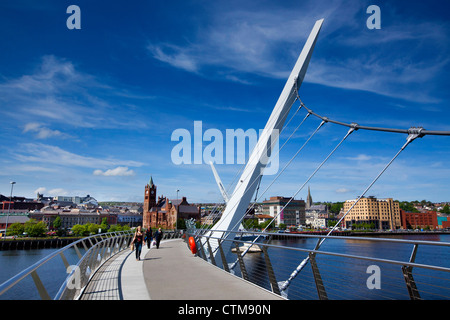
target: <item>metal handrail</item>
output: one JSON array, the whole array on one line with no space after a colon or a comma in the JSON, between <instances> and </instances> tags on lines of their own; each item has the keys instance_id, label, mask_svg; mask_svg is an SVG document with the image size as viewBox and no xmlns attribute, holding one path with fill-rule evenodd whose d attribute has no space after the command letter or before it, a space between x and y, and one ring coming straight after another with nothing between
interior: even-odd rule
<instances>
[{"instance_id":1,"label":"metal handrail","mask_svg":"<svg viewBox=\"0 0 450 320\"><path fill-rule=\"evenodd\" d=\"M269 238L275 236L283 236L284 234L265 232L235 231L235 238L230 240L212 235L205 230L189 230L187 235L195 237L197 246L198 255L207 261L231 273L236 274L232 269L239 262L241 277L249 281L248 271L245 265L244 257L247 251L242 252L239 248L241 244L256 245L262 249L261 254L264 258L268 275L259 275L263 277L268 277L272 291L287 298L285 285L288 281L277 282L277 274L286 274L286 270L273 270L268 253L269 249L288 250L292 253L297 252L307 253L308 259L303 260L301 268L290 267L295 278L307 262L311 261L311 269L319 299L329 299L320 273L319 266L315 261L321 257L336 257L343 260L348 259L352 261L361 260L370 261L371 263L394 266L401 266L401 270L410 299L422 299L413 276L412 270L429 270L426 272L433 272L433 276L442 272L446 275L442 280L450 282L450 267L425 264L415 262L418 246L436 246L450 248L450 243L433 241L384 238L316 235L300 234L287 234L293 239L313 238L318 239L318 243L324 239L382 242L410 245L414 246L409 260L379 258L372 256L367 256L319 250L317 246L313 249L283 246L267 243L241 240L240 236L247 235ZM223 252L222 245L224 241L234 242L237 258ZM446 298L450 300L450 287L447 283L444 288ZM229 233L229 230L215 230L215 232ZM419 280L420 286L427 286L427 284ZM215 250L211 248L211 243L216 244ZM330 291L339 290L335 288L329 288ZM233 261L229 261L231 256ZM306 281L302 279L298 281Z\"/></svg>"},{"instance_id":2,"label":"metal handrail","mask_svg":"<svg viewBox=\"0 0 450 320\"><path fill-rule=\"evenodd\" d=\"M102 246L107 242L111 242L112 246L119 243L115 240L122 240L122 246L120 246L118 252L128 247L128 243L134 232L129 230L127 231L113 232L94 235L76 241L50 254L14 276L0 285L0 296L15 286L28 276L31 275L41 298L42 299L51 299L40 279L36 271L41 267L58 256L62 258L64 264L68 269L69 265L64 255L64 252L70 249L74 248L78 256L79 260L76 267L79 267L81 263L85 262L87 258L90 258L94 252L98 252L100 246ZM74 267L65 280L54 299L61 299L69 281L76 271ZM107 259L102 258L99 264L97 262L94 268L89 267L92 275ZM77 245L82 245L87 252L82 256ZM89 249L86 243L89 243ZM109 248L109 249L112 254L111 247ZM113 255L111 254L108 258L109 258ZM78 288L77 289L82 290L82 288Z\"/></svg>"}]
</instances>

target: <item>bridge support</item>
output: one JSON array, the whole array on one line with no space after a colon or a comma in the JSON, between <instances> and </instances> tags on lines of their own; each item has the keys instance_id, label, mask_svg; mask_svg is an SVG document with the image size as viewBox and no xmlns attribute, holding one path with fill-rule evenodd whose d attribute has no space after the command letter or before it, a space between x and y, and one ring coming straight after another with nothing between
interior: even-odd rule
<instances>
[{"instance_id":1,"label":"bridge support","mask_svg":"<svg viewBox=\"0 0 450 320\"><path fill-rule=\"evenodd\" d=\"M316 287L319 299L322 300L328 300L328 299L324 285L315 259L315 253L310 252L309 254L309 258L311 265L315 282Z\"/></svg>"},{"instance_id":2,"label":"bridge support","mask_svg":"<svg viewBox=\"0 0 450 320\"><path fill-rule=\"evenodd\" d=\"M235 236L235 232L239 229L241 222L247 211L248 207L258 185L258 181L263 174L266 167L269 163L269 159L277 140L292 106L297 98L297 91L300 87L305 76L323 21L323 19L316 21L316 22L277 101L277 102L255 146L232 194L223 198L228 199L224 212L221 218L210 230L210 237L219 239L222 234L219 230L227 230L224 240L233 240ZM232 242L226 241L222 243L226 255L230 254ZM218 240L213 240L211 244L216 253L216 262L220 257L216 250L218 244Z\"/></svg>"},{"instance_id":3,"label":"bridge support","mask_svg":"<svg viewBox=\"0 0 450 320\"><path fill-rule=\"evenodd\" d=\"M262 250L263 252L269 279L270 284L271 286L272 292L276 294L281 295L280 291L276 278L268 253L268 249L266 246L262 246Z\"/></svg>"},{"instance_id":4,"label":"bridge support","mask_svg":"<svg viewBox=\"0 0 450 320\"><path fill-rule=\"evenodd\" d=\"M402 265L402 270L405 282L406 282L407 289L411 300L421 300L421 298L413 277L412 272L413 267L404 265L403 267ZM415 244L409 262L413 263L415 261L416 253L417 255L418 244Z\"/></svg>"}]
</instances>

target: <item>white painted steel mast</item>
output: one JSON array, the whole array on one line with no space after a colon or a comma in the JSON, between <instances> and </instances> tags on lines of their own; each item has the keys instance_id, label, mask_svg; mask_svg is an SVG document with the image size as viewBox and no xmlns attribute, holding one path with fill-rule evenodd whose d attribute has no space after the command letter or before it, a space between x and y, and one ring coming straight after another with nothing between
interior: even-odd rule
<instances>
[{"instance_id":1,"label":"white painted steel mast","mask_svg":"<svg viewBox=\"0 0 450 320\"><path fill-rule=\"evenodd\" d=\"M237 231L249 205L258 184L257 182L259 178L263 173L268 163L267 158L271 154L272 148L277 142L273 140L278 138L278 134L282 129L285 121L293 103L296 99L298 89L301 85L305 76L318 35L322 25L323 19L317 20L290 75L266 125L253 151L231 196L227 195L228 200L224 211L221 218L210 231L212 237L221 238L223 233L219 230ZM222 246L226 254L230 251L231 241L223 241ZM225 235L222 239L233 239L236 234L232 232ZM214 249L217 245L217 241L211 239L210 244ZM215 257L217 260L220 256L216 250ZM216 172L213 169L217 181L218 177Z\"/></svg>"}]
</instances>

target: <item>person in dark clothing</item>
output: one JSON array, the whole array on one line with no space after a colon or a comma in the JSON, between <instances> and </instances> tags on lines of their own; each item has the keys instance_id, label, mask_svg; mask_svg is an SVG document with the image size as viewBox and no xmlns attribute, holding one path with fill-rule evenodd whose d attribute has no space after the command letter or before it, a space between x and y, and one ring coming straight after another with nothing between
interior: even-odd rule
<instances>
[{"instance_id":1,"label":"person in dark clothing","mask_svg":"<svg viewBox=\"0 0 450 320\"><path fill-rule=\"evenodd\" d=\"M140 260L140 256L142 249L142 245L145 244L144 235L141 230L141 226L138 226L135 233L133 240L136 252L136 260L138 261Z\"/></svg>"},{"instance_id":2,"label":"person in dark clothing","mask_svg":"<svg viewBox=\"0 0 450 320\"><path fill-rule=\"evenodd\" d=\"M157 249L159 249L159 245L161 240L163 236L163 233L160 227L157 232L155 234L156 245Z\"/></svg>"},{"instance_id":3,"label":"person in dark clothing","mask_svg":"<svg viewBox=\"0 0 450 320\"><path fill-rule=\"evenodd\" d=\"M151 243L153 236L151 227L149 227L146 231L146 232L145 236L146 234L145 241L147 242L147 246L149 250L150 249Z\"/></svg>"}]
</instances>

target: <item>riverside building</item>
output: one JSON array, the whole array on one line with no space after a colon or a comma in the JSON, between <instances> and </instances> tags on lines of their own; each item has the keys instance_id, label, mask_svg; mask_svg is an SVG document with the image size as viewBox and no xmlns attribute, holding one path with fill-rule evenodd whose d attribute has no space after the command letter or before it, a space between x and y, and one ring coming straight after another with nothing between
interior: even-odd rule
<instances>
[{"instance_id":1,"label":"riverside building","mask_svg":"<svg viewBox=\"0 0 450 320\"><path fill-rule=\"evenodd\" d=\"M374 227L372 228L381 230L398 229L401 227L401 220L399 204L391 198L383 199L378 199L372 196L361 198L346 216L345 219L345 227L350 228L360 224L370 224ZM344 201L344 212L347 212L352 206L357 199Z\"/></svg>"}]
</instances>

